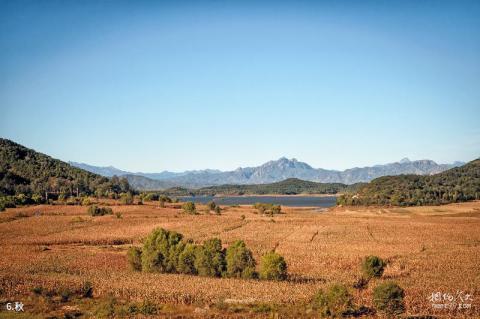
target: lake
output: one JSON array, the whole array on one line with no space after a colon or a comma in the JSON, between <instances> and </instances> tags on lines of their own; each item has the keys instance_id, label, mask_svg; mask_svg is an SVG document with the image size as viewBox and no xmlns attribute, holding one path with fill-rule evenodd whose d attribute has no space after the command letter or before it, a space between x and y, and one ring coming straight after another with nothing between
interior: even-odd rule
<instances>
[{"instance_id":1,"label":"lake","mask_svg":"<svg viewBox=\"0 0 480 319\"><path fill-rule=\"evenodd\" d=\"M283 206L300 207L331 207L336 205L336 196L330 196L325 197L315 196L255 196L251 196L220 196L216 197L210 196L184 196L179 198L182 202L190 201L203 204L213 201L220 205L252 205L256 203L265 203L278 204Z\"/></svg>"}]
</instances>

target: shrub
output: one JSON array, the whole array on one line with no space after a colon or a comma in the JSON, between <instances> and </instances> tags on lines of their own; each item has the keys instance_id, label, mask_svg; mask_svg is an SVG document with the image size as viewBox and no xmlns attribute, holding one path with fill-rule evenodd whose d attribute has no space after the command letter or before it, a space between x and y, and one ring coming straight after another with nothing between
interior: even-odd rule
<instances>
[{"instance_id":1,"label":"shrub","mask_svg":"<svg viewBox=\"0 0 480 319\"><path fill-rule=\"evenodd\" d=\"M14 208L16 207L15 198L12 196L2 196L4 197L0 197L0 211L3 206L3 210L6 208Z\"/></svg>"},{"instance_id":2,"label":"shrub","mask_svg":"<svg viewBox=\"0 0 480 319\"><path fill-rule=\"evenodd\" d=\"M225 267L225 253L222 248L222 244L220 239L214 238L208 240L204 242L203 246L199 246L197 250L196 258L195 262L195 266L199 275L206 276L220 277L224 273Z\"/></svg>"},{"instance_id":3,"label":"shrub","mask_svg":"<svg viewBox=\"0 0 480 319\"><path fill-rule=\"evenodd\" d=\"M129 205L133 204L133 199L134 201L133 195L130 193L124 193L120 195L120 202L125 205Z\"/></svg>"},{"instance_id":4,"label":"shrub","mask_svg":"<svg viewBox=\"0 0 480 319\"><path fill-rule=\"evenodd\" d=\"M187 202L182 205L183 212L190 214L195 214L196 212L196 208L195 203L191 202Z\"/></svg>"},{"instance_id":5,"label":"shrub","mask_svg":"<svg viewBox=\"0 0 480 319\"><path fill-rule=\"evenodd\" d=\"M95 205L91 205L88 209L88 214L90 214L92 216L101 216L114 214L111 208L107 207L99 207Z\"/></svg>"},{"instance_id":6,"label":"shrub","mask_svg":"<svg viewBox=\"0 0 480 319\"><path fill-rule=\"evenodd\" d=\"M178 258L178 264L177 271L184 274L197 274L197 270L195 265L196 263L196 251L199 249L195 245L188 243L180 254Z\"/></svg>"},{"instance_id":7,"label":"shrub","mask_svg":"<svg viewBox=\"0 0 480 319\"><path fill-rule=\"evenodd\" d=\"M285 280L287 277L287 264L282 256L272 251L268 253L263 256L261 261L259 274L261 279L274 280Z\"/></svg>"},{"instance_id":8,"label":"shrub","mask_svg":"<svg viewBox=\"0 0 480 319\"><path fill-rule=\"evenodd\" d=\"M221 214L221 210L220 206L216 206L215 208L215 212L218 216L219 215Z\"/></svg>"},{"instance_id":9,"label":"shrub","mask_svg":"<svg viewBox=\"0 0 480 319\"><path fill-rule=\"evenodd\" d=\"M15 195L14 200L16 205L25 205L32 204L33 202L33 200L28 196L22 193Z\"/></svg>"},{"instance_id":10,"label":"shrub","mask_svg":"<svg viewBox=\"0 0 480 319\"><path fill-rule=\"evenodd\" d=\"M386 266L386 263L380 258L376 256L368 256L363 259L362 264L362 271L367 278L377 277L381 277L384 271L384 267Z\"/></svg>"},{"instance_id":11,"label":"shrub","mask_svg":"<svg viewBox=\"0 0 480 319\"><path fill-rule=\"evenodd\" d=\"M247 278L256 278L255 268L255 264L256 264L251 251L247 248L244 242L240 240L233 242L227 249L226 252L226 274L228 277Z\"/></svg>"},{"instance_id":12,"label":"shrub","mask_svg":"<svg viewBox=\"0 0 480 319\"><path fill-rule=\"evenodd\" d=\"M159 201L167 202L168 203L172 203L172 199L169 197L165 195L161 195L160 197L159 195Z\"/></svg>"},{"instance_id":13,"label":"shrub","mask_svg":"<svg viewBox=\"0 0 480 319\"><path fill-rule=\"evenodd\" d=\"M161 228L156 228L146 239L142 251L142 270L152 272L176 272L177 268L178 258L185 246L185 245L182 241L183 236L177 232L165 230Z\"/></svg>"},{"instance_id":14,"label":"shrub","mask_svg":"<svg viewBox=\"0 0 480 319\"><path fill-rule=\"evenodd\" d=\"M34 203L36 204L40 204L44 201L43 200L42 196L37 194L33 194L31 198Z\"/></svg>"},{"instance_id":15,"label":"shrub","mask_svg":"<svg viewBox=\"0 0 480 319\"><path fill-rule=\"evenodd\" d=\"M140 248L136 247L130 247L127 252L127 259L129 264L132 269L132 270L139 271L142 269L142 252Z\"/></svg>"},{"instance_id":16,"label":"shrub","mask_svg":"<svg viewBox=\"0 0 480 319\"><path fill-rule=\"evenodd\" d=\"M39 286L35 286L37 287L32 288L32 292L37 295L41 295L43 292L43 287Z\"/></svg>"},{"instance_id":17,"label":"shrub","mask_svg":"<svg viewBox=\"0 0 480 319\"><path fill-rule=\"evenodd\" d=\"M208 209L211 211L215 210L216 206L217 207L215 202L214 201L210 201L207 205Z\"/></svg>"},{"instance_id":18,"label":"shrub","mask_svg":"<svg viewBox=\"0 0 480 319\"><path fill-rule=\"evenodd\" d=\"M144 195L143 198L146 201L154 201L159 199L159 195L155 193L148 193Z\"/></svg>"},{"instance_id":19,"label":"shrub","mask_svg":"<svg viewBox=\"0 0 480 319\"><path fill-rule=\"evenodd\" d=\"M272 215L281 213L281 206L279 205L270 204L266 203L256 203L254 206L255 209L257 209L258 213L263 214Z\"/></svg>"},{"instance_id":20,"label":"shrub","mask_svg":"<svg viewBox=\"0 0 480 319\"><path fill-rule=\"evenodd\" d=\"M318 310L321 316L325 316L338 317L346 316L354 311L353 302L353 298L345 285L339 284L334 284L329 287L327 291L319 290L315 295L313 299L313 307Z\"/></svg>"},{"instance_id":21,"label":"shrub","mask_svg":"<svg viewBox=\"0 0 480 319\"><path fill-rule=\"evenodd\" d=\"M93 287L91 283L92 282L87 281L83 283L81 289L80 288L80 293L83 298L89 298L93 297Z\"/></svg>"},{"instance_id":22,"label":"shrub","mask_svg":"<svg viewBox=\"0 0 480 319\"><path fill-rule=\"evenodd\" d=\"M403 313L405 308L404 303L404 290L394 282L388 281L389 282L382 283L375 287L373 291L373 302L377 310L385 313L391 315L397 315Z\"/></svg>"},{"instance_id":23,"label":"shrub","mask_svg":"<svg viewBox=\"0 0 480 319\"><path fill-rule=\"evenodd\" d=\"M145 316L152 315L153 315L157 314L158 310L156 306L151 302L148 300L144 300L143 302L138 309L138 311L143 315L147 315Z\"/></svg>"},{"instance_id":24,"label":"shrub","mask_svg":"<svg viewBox=\"0 0 480 319\"><path fill-rule=\"evenodd\" d=\"M122 213L118 212L116 212L115 215L117 219L121 219L122 217Z\"/></svg>"},{"instance_id":25,"label":"shrub","mask_svg":"<svg viewBox=\"0 0 480 319\"><path fill-rule=\"evenodd\" d=\"M84 197L82 200L81 205L83 206L87 206L91 205L91 202L89 198L88 197Z\"/></svg>"}]
</instances>

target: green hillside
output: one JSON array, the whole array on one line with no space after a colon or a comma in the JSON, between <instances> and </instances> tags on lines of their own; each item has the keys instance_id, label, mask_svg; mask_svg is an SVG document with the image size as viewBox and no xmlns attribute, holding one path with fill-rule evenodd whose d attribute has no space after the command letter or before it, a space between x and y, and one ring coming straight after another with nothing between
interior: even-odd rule
<instances>
[{"instance_id":1,"label":"green hillside","mask_svg":"<svg viewBox=\"0 0 480 319\"><path fill-rule=\"evenodd\" d=\"M161 192L173 196L178 196L195 195L199 196L204 195L260 195L271 194L284 195L307 194L335 194L347 191L353 191L364 184L347 185L338 183L319 183L292 178L279 182L267 184L245 185L227 185L213 186L196 189L190 189L175 187Z\"/></svg>"},{"instance_id":2,"label":"green hillside","mask_svg":"<svg viewBox=\"0 0 480 319\"><path fill-rule=\"evenodd\" d=\"M85 195L96 194L101 196L105 196L109 193L117 193L129 191L130 187L126 179L121 179L115 178L109 179L72 166L64 162L25 147L7 139L0 139L0 196L13 195L18 195L22 194L28 197L35 195L40 196L44 198L46 194L61 194L67 197L71 195Z\"/></svg>"},{"instance_id":3,"label":"green hillside","mask_svg":"<svg viewBox=\"0 0 480 319\"><path fill-rule=\"evenodd\" d=\"M432 205L443 204L480 199L480 158L463 166L451 169L438 174L427 176L410 175L388 176L378 178L359 188L358 192L351 192L338 198L338 204L351 205L390 205L399 206Z\"/></svg>"}]
</instances>

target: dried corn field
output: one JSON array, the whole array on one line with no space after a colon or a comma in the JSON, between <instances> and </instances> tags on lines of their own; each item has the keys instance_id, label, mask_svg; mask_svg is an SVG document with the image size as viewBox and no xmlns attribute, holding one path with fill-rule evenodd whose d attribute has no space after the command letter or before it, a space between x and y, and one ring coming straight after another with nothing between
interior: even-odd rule
<instances>
[{"instance_id":1,"label":"dried corn field","mask_svg":"<svg viewBox=\"0 0 480 319\"><path fill-rule=\"evenodd\" d=\"M430 314L440 317L480 317L480 202L433 207L397 208L335 208L322 212L304 208L283 208L284 213L273 218L256 214L252 206L225 207L221 216L206 213L200 208L201 215L188 215L173 207L160 208L154 202L143 205L112 205L114 213L121 213L121 219L113 215L93 217L87 215L86 207L76 206L47 205L10 209L0 214L0 289L2 300L25 300L25 310L50 311L34 304L39 301L31 297L33 287L55 290L67 289L76 290L86 281L92 282L95 300L114 295L118 299L139 301L147 299L155 303L168 305L171 314L181 310L184 316L238 316L238 314L220 310L212 306L219 303L266 303L294 307L307 304L315 291L337 281L352 287L360 275L360 260L367 255L377 255L387 260L388 264L382 279L376 279L363 290L351 289L357 304L372 307L372 290L375 284L386 279L394 279L406 290L406 313L410 315ZM183 275L141 273L130 270L125 257L127 248L132 245L140 245L143 238L157 226L177 231L198 244L209 238L218 237L226 245L238 239L243 239L259 261L261 254L274 249L286 258L290 278L284 282L232 279L222 279ZM434 309L429 298L433 292L456 294L460 290L473 295L471 309ZM262 314L243 313L239 316L262 316ZM316 317L311 312L301 316Z\"/></svg>"}]
</instances>

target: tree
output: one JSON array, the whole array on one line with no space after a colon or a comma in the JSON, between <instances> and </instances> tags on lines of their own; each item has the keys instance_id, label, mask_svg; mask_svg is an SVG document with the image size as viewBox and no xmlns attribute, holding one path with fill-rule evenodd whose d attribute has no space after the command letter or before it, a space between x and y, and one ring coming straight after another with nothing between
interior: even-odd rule
<instances>
[{"instance_id":1,"label":"tree","mask_svg":"<svg viewBox=\"0 0 480 319\"><path fill-rule=\"evenodd\" d=\"M319 290L316 294L313 299L313 307L318 310L322 317L328 316L329 317L343 317L347 315L353 311L353 298L345 285L339 284L334 284L329 287L327 291Z\"/></svg>"},{"instance_id":2,"label":"tree","mask_svg":"<svg viewBox=\"0 0 480 319\"><path fill-rule=\"evenodd\" d=\"M198 274L197 269L195 265L196 263L196 252L198 249L198 247L192 244L188 243L185 246L185 247L181 253L180 254L178 260L178 265L177 269L179 273L188 274Z\"/></svg>"},{"instance_id":3,"label":"tree","mask_svg":"<svg viewBox=\"0 0 480 319\"><path fill-rule=\"evenodd\" d=\"M259 274L261 279L272 280L285 280L287 277L287 264L282 256L272 251L268 253L263 256L261 261Z\"/></svg>"},{"instance_id":4,"label":"tree","mask_svg":"<svg viewBox=\"0 0 480 319\"><path fill-rule=\"evenodd\" d=\"M243 241L237 240L228 247L226 251L226 274L228 277L247 278L255 278L256 276L255 267L256 263L253 257L252 252L248 249Z\"/></svg>"},{"instance_id":5,"label":"tree","mask_svg":"<svg viewBox=\"0 0 480 319\"><path fill-rule=\"evenodd\" d=\"M222 244L220 239L214 238L208 240L204 242L203 246L198 247L196 255L195 266L197 270L199 275L203 276L207 276L220 277L225 270L225 253L222 248Z\"/></svg>"},{"instance_id":6,"label":"tree","mask_svg":"<svg viewBox=\"0 0 480 319\"><path fill-rule=\"evenodd\" d=\"M137 247L130 247L127 252L127 258L128 262L132 269L136 271L140 271L142 268L142 261L141 257L142 253L141 249Z\"/></svg>"},{"instance_id":7,"label":"tree","mask_svg":"<svg viewBox=\"0 0 480 319\"><path fill-rule=\"evenodd\" d=\"M362 270L364 274L367 278L377 277L381 277L384 271L384 267L386 266L386 262L384 261L380 258L376 256L368 256L363 259L362 264Z\"/></svg>"},{"instance_id":8,"label":"tree","mask_svg":"<svg viewBox=\"0 0 480 319\"><path fill-rule=\"evenodd\" d=\"M182 235L176 232L166 230L162 228L156 228L146 239L142 251L142 270L149 272L176 272L176 267L177 259L183 250L185 245L181 242L183 237Z\"/></svg>"}]
</instances>

